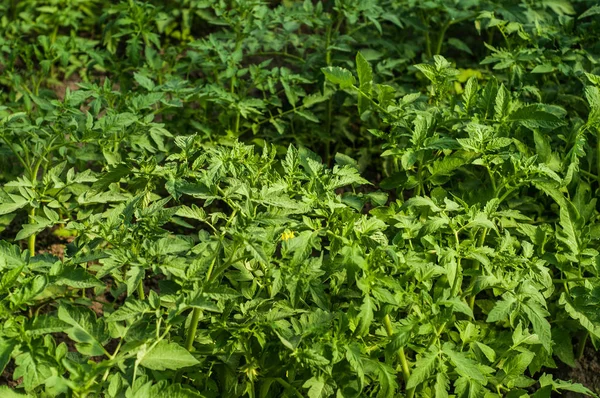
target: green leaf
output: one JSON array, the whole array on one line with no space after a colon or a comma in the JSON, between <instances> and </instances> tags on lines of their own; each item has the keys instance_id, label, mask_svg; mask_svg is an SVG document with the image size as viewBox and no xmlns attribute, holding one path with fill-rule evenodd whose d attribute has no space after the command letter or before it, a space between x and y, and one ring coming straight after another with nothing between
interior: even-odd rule
<instances>
[{"instance_id":1,"label":"green leaf","mask_svg":"<svg viewBox=\"0 0 600 398\"><path fill-rule=\"evenodd\" d=\"M32 235L37 234L47 228L54 224L50 221L45 219L37 218L36 217L36 221L41 221L34 224L24 224L21 230L16 234L15 240L20 240L28 238Z\"/></svg>"},{"instance_id":2,"label":"green leaf","mask_svg":"<svg viewBox=\"0 0 600 398\"><path fill-rule=\"evenodd\" d=\"M580 243L579 234L580 228L577 211L573 204L568 199L563 199L562 203L559 202L560 208L560 225L562 228L557 236L560 241L564 243L574 256L578 256L580 252Z\"/></svg>"},{"instance_id":3,"label":"green leaf","mask_svg":"<svg viewBox=\"0 0 600 398\"><path fill-rule=\"evenodd\" d=\"M490 362L494 362L496 358L496 354L494 350L490 347L480 342L475 342L476 345Z\"/></svg>"},{"instance_id":4,"label":"green leaf","mask_svg":"<svg viewBox=\"0 0 600 398\"><path fill-rule=\"evenodd\" d=\"M102 343L109 338L103 319L97 319L93 311L87 308L77 307L66 304L60 304L58 311L58 318L72 327L66 331L70 338L79 344L75 345L79 352L85 355L94 356L100 356L106 354Z\"/></svg>"},{"instance_id":5,"label":"green leaf","mask_svg":"<svg viewBox=\"0 0 600 398\"><path fill-rule=\"evenodd\" d=\"M462 97L466 113L474 106L477 97L478 85L477 79L474 75L467 80L465 87Z\"/></svg>"},{"instance_id":6,"label":"green leaf","mask_svg":"<svg viewBox=\"0 0 600 398\"><path fill-rule=\"evenodd\" d=\"M569 332L565 329L557 327L552 328L553 353L564 363L572 367L576 367L576 364L573 347L573 341L572 337Z\"/></svg>"},{"instance_id":7,"label":"green leaf","mask_svg":"<svg viewBox=\"0 0 600 398\"><path fill-rule=\"evenodd\" d=\"M131 172L130 168L124 164L117 164L119 165L112 166L109 171L104 173L93 183L92 188L93 191L100 192L107 188L111 183L118 182L124 177L130 174Z\"/></svg>"},{"instance_id":8,"label":"green leaf","mask_svg":"<svg viewBox=\"0 0 600 398\"><path fill-rule=\"evenodd\" d=\"M331 387L327 385L325 379L321 376L314 376L309 379L303 384L303 388L308 388L307 396L310 398L324 398L330 396L333 391Z\"/></svg>"},{"instance_id":9,"label":"green leaf","mask_svg":"<svg viewBox=\"0 0 600 398\"><path fill-rule=\"evenodd\" d=\"M365 369L362 357L362 352L359 343L353 342L346 347L346 358L352 369L357 373L362 387L364 383L364 379Z\"/></svg>"},{"instance_id":10,"label":"green leaf","mask_svg":"<svg viewBox=\"0 0 600 398\"><path fill-rule=\"evenodd\" d=\"M505 298L501 301L497 301L495 305L488 315L486 321L488 323L501 321L507 319L508 317L514 309L515 299L511 297Z\"/></svg>"},{"instance_id":11,"label":"green leaf","mask_svg":"<svg viewBox=\"0 0 600 398\"><path fill-rule=\"evenodd\" d=\"M502 366L502 368L505 373L504 380L509 381L522 376L527 368L534 358L535 354L531 352L526 351L509 357Z\"/></svg>"},{"instance_id":12,"label":"green leaf","mask_svg":"<svg viewBox=\"0 0 600 398\"><path fill-rule=\"evenodd\" d=\"M554 72L554 68L552 65L546 64L540 64L542 65L538 65L531 70L531 73L540 74L546 73L550 73Z\"/></svg>"},{"instance_id":13,"label":"green leaf","mask_svg":"<svg viewBox=\"0 0 600 398\"><path fill-rule=\"evenodd\" d=\"M520 108L508 116L507 120L509 121L516 122L530 129L552 129L565 125L563 112L562 108L554 107L551 108L540 104L532 104ZM550 110L554 111L555 113L548 112Z\"/></svg>"},{"instance_id":14,"label":"green leaf","mask_svg":"<svg viewBox=\"0 0 600 398\"><path fill-rule=\"evenodd\" d=\"M535 301L531 300L526 301L528 302L522 303L521 307L533 325L534 332L538 335L541 343L548 353L552 353L552 340L550 323L544 318L550 315L548 311Z\"/></svg>"},{"instance_id":15,"label":"green leaf","mask_svg":"<svg viewBox=\"0 0 600 398\"><path fill-rule=\"evenodd\" d=\"M363 297L363 303L360 308L359 316L359 323L357 328L355 332L357 336L361 337L366 335L369 331L370 327L374 317L374 304L372 298L368 294Z\"/></svg>"},{"instance_id":16,"label":"green leaf","mask_svg":"<svg viewBox=\"0 0 600 398\"><path fill-rule=\"evenodd\" d=\"M0 337L0 374L2 374L6 366L11 359L11 355L16 344L14 340L5 339Z\"/></svg>"},{"instance_id":17,"label":"green leaf","mask_svg":"<svg viewBox=\"0 0 600 398\"><path fill-rule=\"evenodd\" d=\"M9 214L14 212L26 206L29 202L28 200L20 196L16 195L10 195L13 202L5 203L0 204L0 215Z\"/></svg>"},{"instance_id":18,"label":"green leaf","mask_svg":"<svg viewBox=\"0 0 600 398\"><path fill-rule=\"evenodd\" d=\"M53 314L49 314L39 315L33 319L27 329L27 334L34 336L39 336L51 333L55 333L62 332L69 328L69 324L66 323L57 318L55 313Z\"/></svg>"},{"instance_id":19,"label":"green leaf","mask_svg":"<svg viewBox=\"0 0 600 398\"><path fill-rule=\"evenodd\" d=\"M129 269L126 274L127 276L126 282L127 288L127 295L129 296L133 295L144 278L145 272L144 267L134 266Z\"/></svg>"},{"instance_id":20,"label":"green leaf","mask_svg":"<svg viewBox=\"0 0 600 398\"><path fill-rule=\"evenodd\" d=\"M320 69L325 75L326 79L331 82L339 85L341 89L348 88L355 84L355 79L351 72L343 68L330 66Z\"/></svg>"},{"instance_id":21,"label":"green leaf","mask_svg":"<svg viewBox=\"0 0 600 398\"><path fill-rule=\"evenodd\" d=\"M207 311L218 313L223 312L217 305L214 301L210 300L207 296L200 292L194 292L186 302L189 307L198 308L202 310Z\"/></svg>"},{"instance_id":22,"label":"green leaf","mask_svg":"<svg viewBox=\"0 0 600 398\"><path fill-rule=\"evenodd\" d=\"M470 47L465 43L461 40L453 37L448 39L448 44L449 44L453 47L468 54L473 55L473 53Z\"/></svg>"},{"instance_id":23,"label":"green leaf","mask_svg":"<svg viewBox=\"0 0 600 398\"><path fill-rule=\"evenodd\" d=\"M495 120L502 120L507 115L510 104L510 93L503 84L500 87L496 96L494 109L495 113Z\"/></svg>"},{"instance_id":24,"label":"green leaf","mask_svg":"<svg viewBox=\"0 0 600 398\"><path fill-rule=\"evenodd\" d=\"M356 60L357 72L359 80L360 87L363 92L368 93L370 89L372 83L373 77L372 69L369 63L359 51L356 56Z\"/></svg>"},{"instance_id":25,"label":"green leaf","mask_svg":"<svg viewBox=\"0 0 600 398\"><path fill-rule=\"evenodd\" d=\"M46 361L42 355L34 355L29 352L23 352L15 358L16 369L13 374L13 379L23 378L23 384L26 390L31 391L48 380L53 374L54 367L47 361Z\"/></svg>"},{"instance_id":26,"label":"green leaf","mask_svg":"<svg viewBox=\"0 0 600 398\"><path fill-rule=\"evenodd\" d=\"M305 109L294 109L294 113L304 118L305 119L315 123L319 123L319 120L317 116L310 111Z\"/></svg>"},{"instance_id":27,"label":"green leaf","mask_svg":"<svg viewBox=\"0 0 600 398\"><path fill-rule=\"evenodd\" d=\"M596 338L600 338L600 324L595 322L590 318L590 314L585 313L574 306L572 300L563 292L559 299L559 304L564 306L565 310L569 316L577 321ZM596 312L592 315L598 316ZM594 311L597 311L595 308Z\"/></svg>"},{"instance_id":28,"label":"green leaf","mask_svg":"<svg viewBox=\"0 0 600 398\"><path fill-rule=\"evenodd\" d=\"M465 377L459 377L455 383L455 391L458 398L478 398L482 396L482 392L483 388L480 383L472 379Z\"/></svg>"},{"instance_id":29,"label":"green leaf","mask_svg":"<svg viewBox=\"0 0 600 398\"><path fill-rule=\"evenodd\" d=\"M28 398L32 396L28 394L23 394L15 392L13 389L7 386L0 386L0 397L5 398Z\"/></svg>"},{"instance_id":30,"label":"green leaf","mask_svg":"<svg viewBox=\"0 0 600 398\"><path fill-rule=\"evenodd\" d=\"M591 7L579 16L578 19L582 19L590 16L599 15L600 13L600 5L595 5Z\"/></svg>"},{"instance_id":31,"label":"green leaf","mask_svg":"<svg viewBox=\"0 0 600 398\"><path fill-rule=\"evenodd\" d=\"M18 246L11 244L5 241L0 241L0 270L7 268L14 268L19 267L25 265L25 262L22 257L21 251Z\"/></svg>"},{"instance_id":32,"label":"green leaf","mask_svg":"<svg viewBox=\"0 0 600 398\"><path fill-rule=\"evenodd\" d=\"M496 79L492 77L487 83L483 90L480 100L484 113L484 117L487 118L491 117L493 112L498 92L498 84Z\"/></svg>"},{"instance_id":33,"label":"green leaf","mask_svg":"<svg viewBox=\"0 0 600 398\"><path fill-rule=\"evenodd\" d=\"M453 351L453 350L446 346L443 349L443 351L449 358L455 366L456 371L462 376L475 380L480 383L485 384L487 379L481 372L478 367L476 362L468 358L465 354Z\"/></svg>"},{"instance_id":34,"label":"green leaf","mask_svg":"<svg viewBox=\"0 0 600 398\"><path fill-rule=\"evenodd\" d=\"M57 285L69 286L70 287L82 289L97 287L105 287L105 284L81 267L69 266L65 266L62 270L60 274L56 275L56 280L53 282Z\"/></svg>"},{"instance_id":35,"label":"green leaf","mask_svg":"<svg viewBox=\"0 0 600 398\"><path fill-rule=\"evenodd\" d=\"M561 16L564 15L572 15L576 13L571 3L567 0L545 0L541 3L546 7L551 8L556 14Z\"/></svg>"},{"instance_id":36,"label":"green leaf","mask_svg":"<svg viewBox=\"0 0 600 398\"><path fill-rule=\"evenodd\" d=\"M463 302L460 298L456 297L449 300L445 300L440 302L441 305L447 306L452 308L453 312L456 312L464 314L471 318L474 318L474 314L468 304Z\"/></svg>"},{"instance_id":37,"label":"green leaf","mask_svg":"<svg viewBox=\"0 0 600 398\"><path fill-rule=\"evenodd\" d=\"M416 363L413 371L410 376L406 386L407 389L411 389L415 388L424 382L428 379L434 374L437 364L438 354L433 351L429 351L424 355L419 358Z\"/></svg>"},{"instance_id":38,"label":"green leaf","mask_svg":"<svg viewBox=\"0 0 600 398\"><path fill-rule=\"evenodd\" d=\"M398 387L397 378L393 369L388 365L382 362L377 361L377 371L379 387L377 398L392 398L396 397L396 392Z\"/></svg>"},{"instance_id":39,"label":"green leaf","mask_svg":"<svg viewBox=\"0 0 600 398\"><path fill-rule=\"evenodd\" d=\"M201 394L192 387L186 386L179 384L170 384L166 385L161 383L159 383L152 386L148 395L140 397L141 398L149 397L156 398L206 398L207 396Z\"/></svg>"},{"instance_id":40,"label":"green leaf","mask_svg":"<svg viewBox=\"0 0 600 398\"><path fill-rule=\"evenodd\" d=\"M199 364L200 362L184 348L178 344L173 342L167 342L166 340L162 340L153 347L146 351L147 347L146 345L142 346L137 355L137 360L140 365L153 370L157 370L161 371L169 369L170 370L175 370Z\"/></svg>"}]
</instances>

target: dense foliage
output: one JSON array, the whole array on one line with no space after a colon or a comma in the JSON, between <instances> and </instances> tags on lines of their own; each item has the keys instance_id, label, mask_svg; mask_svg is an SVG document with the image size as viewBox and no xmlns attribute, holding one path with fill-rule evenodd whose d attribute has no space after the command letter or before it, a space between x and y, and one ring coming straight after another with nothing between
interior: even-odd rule
<instances>
[{"instance_id":1,"label":"dense foliage","mask_svg":"<svg viewBox=\"0 0 600 398\"><path fill-rule=\"evenodd\" d=\"M597 199L600 183L600 5L588 0L332 0L328 1L192 0L164 1L0 0L0 367L1 397L338 397L547 397L569 391L589 396L599 392L552 375L557 366L573 366L587 345L600 345L600 215Z\"/></svg>"}]
</instances>

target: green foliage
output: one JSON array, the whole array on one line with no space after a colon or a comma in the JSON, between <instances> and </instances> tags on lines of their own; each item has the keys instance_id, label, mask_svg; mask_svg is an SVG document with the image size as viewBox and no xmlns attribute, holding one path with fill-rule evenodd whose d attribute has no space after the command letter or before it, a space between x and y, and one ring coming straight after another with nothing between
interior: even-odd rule
<instances>
[{"instance_id":1,"label":"green foliage","mask_svg":"<svg viewBox=\"0 0 600 398\"><path fill-rule=\"evenodd\" d=\"M599 216L596 198L600 189L600 9L590 1L391 0L387 1L154 1L40 0L24 2L0 0L0 372L15 388L0 386L1 397L440 397L547 397L568 391L593 396L592 387L553 378L553 368L575 365L587 343L600 343Z\"/></svg>"}]
</instances>

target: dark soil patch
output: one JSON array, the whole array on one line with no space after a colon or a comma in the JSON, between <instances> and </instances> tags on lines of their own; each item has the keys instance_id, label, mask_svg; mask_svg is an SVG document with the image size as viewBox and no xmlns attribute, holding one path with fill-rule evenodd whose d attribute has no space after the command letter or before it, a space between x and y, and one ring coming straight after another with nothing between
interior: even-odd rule
<instances>
[{"instance_id":1,"label":"dark soil patch","mask_svg":"<svg viewBox=\"0 0 600 398\"><path fill-rule=\"evenodd\" d=\"M11 360L0 376L0 386L8 386L8 387L13 389L20 384L21 384L22 380L22 379L17 380L15 381L12 376L15 369L14 363Z\"/></svg>"},{"instance_id":2,"label":"dark soil patch","mask_svg":"<svg viewBox=\"0 0 600 398\"><path fill-rule=\"evenodd\" d=\"M554 374L556 378L582 384L594 392L600 395L600 352L595 350L591 344L588 344L585 350L584 355L576 364L574 368L565 365L565 366L558 369ZM571 398L581 397L582 395L578 393L569 392L562 395L560 397Z\"/></svg>"}]
</instances>

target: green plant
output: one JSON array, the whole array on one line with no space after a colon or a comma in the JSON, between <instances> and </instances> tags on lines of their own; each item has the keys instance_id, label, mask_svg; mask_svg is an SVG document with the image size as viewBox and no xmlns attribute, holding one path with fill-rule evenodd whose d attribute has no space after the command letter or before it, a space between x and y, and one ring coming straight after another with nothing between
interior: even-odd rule
<instances>
[{"instance_id":1,"label":"green plant","mask_svg":"<svg viewBox=\"0 0 600 398\"><path fill-rule=\"evenodd\" d=\"M567 392L596 397L600 387L559 379L556 372L576 365L600 340L598 242L600 233L597 197L600 187L600 134L599 7L590 1L393 0L379 1L139 1L99 2L94 0L15 2L0 0L0 351L0 395L42 397L436 397L548 397Z\"/></svg>"}]
</instances>

